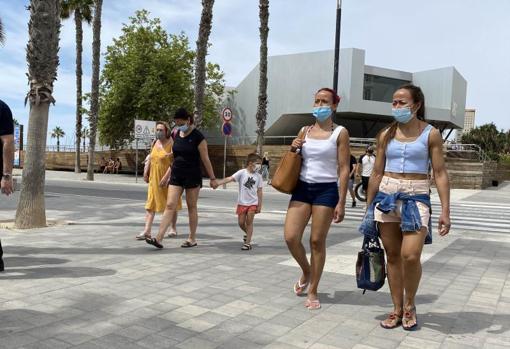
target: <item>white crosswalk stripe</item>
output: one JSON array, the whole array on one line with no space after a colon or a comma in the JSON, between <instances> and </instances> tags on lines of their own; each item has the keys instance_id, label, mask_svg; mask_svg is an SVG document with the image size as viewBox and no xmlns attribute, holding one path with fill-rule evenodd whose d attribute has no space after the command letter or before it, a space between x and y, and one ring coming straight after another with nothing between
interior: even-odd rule
<instances>
[{"instance_id":1,"label":"white crosswalk stripe","mask_svg":"<svg viewBox=\"0 0 510 349\"><path fill-rule=\"evenodd\" d=\"M455 203L451 204L450 213L452 224L452 230L471 230L489 232L506 233L510 233L510 206L504 205L477 203ZM361 221L364 214L364 209L358 207L354 208L347 207L346 210L346 220L353 221ZM441 209L439 202L432 202L432 224L434 229L437 225L437 222Z\"/></svg>"}]
</instances>

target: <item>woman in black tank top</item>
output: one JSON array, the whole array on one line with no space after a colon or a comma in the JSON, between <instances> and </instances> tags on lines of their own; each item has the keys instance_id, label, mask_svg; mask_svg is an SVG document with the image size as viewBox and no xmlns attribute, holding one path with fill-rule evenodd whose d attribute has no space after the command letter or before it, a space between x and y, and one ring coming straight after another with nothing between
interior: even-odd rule
<instances>
[{"instance_id":1,"label":"woman in black tank top","mask_svg":"<svg viewBox=\"0 0 510 349\"><path fill-rule=\"evenodd\" d=\"M155 238L145 239L147 243L153 245L158 248L163 248L162 241L165 233L177 210L178 201L184 191L186 191L186 200L188 211L190 232L187 240L184 241L181 246L185 248L197 246L196 237L196 232L198 224L198 218L197 203L200 189L202 186L202 176L200 164L202 162L210 179L210 187L216 189L218 185L214 173L208 154L207 142L201 132L194 127L194 118L183 107L176 111L174 118L176 126L178 130L175 135L173 147L173 152L174 160L172 165L168 189L167 206L164 212L157 237Z\"/></svg>"}]
</instances>

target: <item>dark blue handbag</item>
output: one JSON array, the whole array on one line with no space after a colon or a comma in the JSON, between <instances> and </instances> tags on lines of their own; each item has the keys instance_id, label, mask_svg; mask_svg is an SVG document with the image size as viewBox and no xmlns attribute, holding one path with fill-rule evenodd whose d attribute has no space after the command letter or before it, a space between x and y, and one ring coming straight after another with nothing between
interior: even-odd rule
<instances>
[{"instance_id":1,"label":"dark blue handbag","mask_svg":"<svg viewBox=\"0 0 510 349\"><path fill-rule=\"evenodd\" d=\"M386 276L384 251L381 246L378 238L373 239L366 236L363 241L362 250L358 252L358 255L356 265L356 275L357 287L364 290L363 295L368 290L376 291L384 285Z\"/></svg>"}]
</instances>

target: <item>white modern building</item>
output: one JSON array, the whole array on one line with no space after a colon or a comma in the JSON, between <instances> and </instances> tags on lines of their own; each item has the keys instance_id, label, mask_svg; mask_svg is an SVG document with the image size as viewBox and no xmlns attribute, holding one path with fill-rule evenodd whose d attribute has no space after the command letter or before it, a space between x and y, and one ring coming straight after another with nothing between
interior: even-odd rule
<instances>
[{"instance_id":1,"label":"white modern building","mask_svg":"<svg viewBox=\"0 0 510 349\"><path fill-rule=\"evenodd\" d=\"M426 118L442 131L463 128L464 122L467 82L454 67L448 67L416 72L401 71L366 65L364 49L347 48L340 51L339 86L340 103L334 122L348 127L351 137L374 138L379 130L392 121L391 112L392 93L402 84L410 82L421 87L426 97ZM324 51L268 57L268 115L266 129L267 143L272 143L270 137L295 136L302 125L313 123L312 109L314 94L320 87L332 87L334 51ZM233 129L234 143L251 143L256 135L256 114L258 98L259 68L257 64L235 89L237 93L228 99L227 103L234 111ZM445 139L449 132L444 132Z\"/></svg>"}]
</instances>

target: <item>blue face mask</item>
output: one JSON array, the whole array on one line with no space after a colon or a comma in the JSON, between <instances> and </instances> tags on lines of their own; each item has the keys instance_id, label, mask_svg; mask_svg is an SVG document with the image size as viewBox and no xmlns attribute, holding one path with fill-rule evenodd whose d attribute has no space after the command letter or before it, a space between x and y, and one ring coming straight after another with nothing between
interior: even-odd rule
<instances>
[{"instance_id":1,"label":"blue face mask","mask_svg":"<svg viewBox=\"0 0 510 349\"><path fill-rule=\"evenodd\" d=\"M392 115L397 122L405 124L409 122L412 119L413 115L410 108L408 107L404 107L402 108L397 108L399 109L393 108L392 111Z\"/></svg>"},{"instance_id":2,"label":"blue face mask","mask_svg":"<svg viewBox=\"0 0 510 349\"><path fill-rule=\"evenodd\" d=\"M326 120L331 116L332 112L332 111L331 107L327 106L322 106L318 107L314 107L313 110L313 115L318 121L322 122Z\"/></svg>"},{"instance_id":3,"label":"blue face mask","mask_svg":"<svg viewBox=\"0 0 510 349\"><path fill-rule=\"evenodd\" d=\"M177 129L182 132L185 133L187 133L185 132L189 129L189 125L187 124L183 124L185 125L178 126Z\"/></svg>"}]
</instances>

